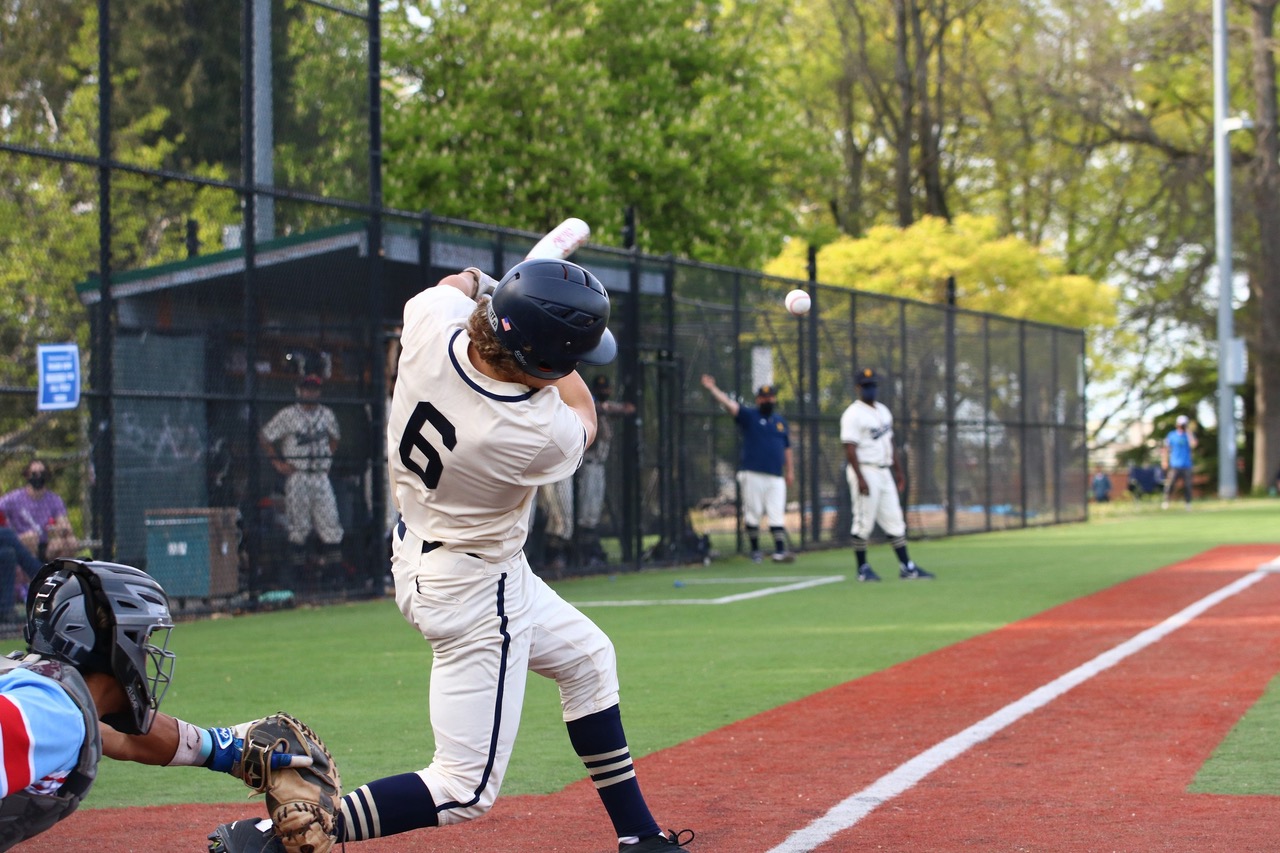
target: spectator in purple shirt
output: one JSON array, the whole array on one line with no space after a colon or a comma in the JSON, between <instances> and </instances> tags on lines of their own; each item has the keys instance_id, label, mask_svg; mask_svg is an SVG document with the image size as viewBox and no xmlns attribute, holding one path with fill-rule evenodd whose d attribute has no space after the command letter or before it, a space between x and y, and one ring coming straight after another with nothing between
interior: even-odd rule
<instances>
[{"instance_id":1,"label":"spectator in purple shirt","mask_svg":"<svg viewBox=\"0 0 1280 853\"><path fill-rule=\"evenodd\" d=\"M80 547L68 518L65 504L60 496L47 488L50 478L48 467L41 459L33 459L26 466L23 473L27 485L0 496L0 510L8 517L8 522L26 548L37 555L42 562L76 555Z\"/></svg>"}]
</instances>

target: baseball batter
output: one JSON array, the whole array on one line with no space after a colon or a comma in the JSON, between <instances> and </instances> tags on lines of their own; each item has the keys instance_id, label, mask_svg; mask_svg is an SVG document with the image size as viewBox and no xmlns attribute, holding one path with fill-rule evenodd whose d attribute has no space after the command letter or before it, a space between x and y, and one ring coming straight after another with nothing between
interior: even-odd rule
<instances>
[{"instance_id":1,"label":"baseball batter","mask_svg":"<svg viewBox=\"0 0 1280 853\"><path fill-rule=\"evenodd\" d=\"M613 823L620 851L639 853L687 849L661 832L641 793L621 722L615 653L608 636L532 572L523 551L536 489L572 476L598 430L594 402L575 366L610 362L617 350L608 328L609 298L596 277L576 264L556 260L530 260L517 265L497 284L474 268L448 277L406 303L397 382L387 426L389 473L402 519L393 537L393 572L398 607L432 647L429 707L436 748L427 768L372 781L343 797L340 840L353 841L462 822L485 815L498 796L518 729L528 671L556 680L570 742L584 764Z\"/></svg>"},{"instance_id":2,"label":"baseball batter","mask_svg":"<svg viewBox=\"0 0 1280 853\"><path fill-rule=\"evenodd\" d=\"M876 401L879 379L874 369L864 367L857 376L861 396L845 410L840 420L840 435L847 459L846 476L852 498L853 516L851 534L858 567L858 581L872 582L881 580L868 563L866 556L868 540L877 522L889 538L900 563L899 577L905 580L934 578L933 574L919 567L909 557L905 535L906 529L899 496L905 482L893 437L893 419L888 407Z\"/></svg>"}]
</instances>

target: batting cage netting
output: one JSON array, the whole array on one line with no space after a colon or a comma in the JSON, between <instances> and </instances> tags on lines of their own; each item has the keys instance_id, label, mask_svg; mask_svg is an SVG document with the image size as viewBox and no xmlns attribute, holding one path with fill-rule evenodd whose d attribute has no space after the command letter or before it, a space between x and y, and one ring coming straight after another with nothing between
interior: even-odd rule
<instances>
[{"instance_id":1,"label":"batting cage netting","mask_svg":"<svg viewBox=\"0 0 1280 853\"><path fill-rule=\"evenodd\" d=\"M203 25L204 53L148 38L163 21L141 19L132 5L85 2L49 5L67 26L41 32L85 67L82 81L50 72L44 91L13 94L0 123L0 167L7 175L0 269L0 493L23 488L26 465L43 459L77 537L77 553L139 566L156 575L181 608L251 607L385 594L389 534L397 521L387 493L385 415L396 374L400 317L408 297L469 265L499 274L521 260L540 235L382 205L377 4L289 3L289 24L319 42L276 63L274 81L252 73L263 30L252 14L262 4L219 0ZM536 569L554 576L707 559L744 550L737 486L738 431L698 381L704 372L745 402L762 383L777 386L780 412L789 421L796 463L786 525L795 551L847 544L850 515L838 418L856 395L854 373L864 365L878 370L909 478L905 500L910 536L931 536L1083 520L1087 513L1083 332L823 285L820 270L803 282L592 244L573 255L608 287L620 357L583 378L606 377L622 413L611 414L602 500L586 493L579 477L558 498L575 504L554 534L568 546L548 556L550 503L543 503L526 549ZM291 89L289 74L322 79L328 97L351 104L345 125L327 126ZM796 286L810 291L814 308L803 318L786 313L782 296ZM180 87L197 76L217 95L193 106ZM198 129L161 146L167 121ZM51 48L34 36L8 44L6 52ZM333 155L319 165L307 153L320 137ZM23 594L24 570L14 570L15 594ZM64 105L54 128L48 103ZM0 586L8 557L0 541Z\"/></svg>"}]
</instances>

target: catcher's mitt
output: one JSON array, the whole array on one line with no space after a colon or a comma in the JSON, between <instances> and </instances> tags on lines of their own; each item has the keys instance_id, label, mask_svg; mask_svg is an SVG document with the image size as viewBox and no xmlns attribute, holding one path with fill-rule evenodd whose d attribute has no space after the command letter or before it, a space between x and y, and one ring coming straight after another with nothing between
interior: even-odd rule
<instances>
[{"instance_id":1,"label":"catcher's mitt","mask_svg":"<svg viewBox=\"0 0 1280 853\"><path fill-rule=\"evenodd\" d=\"M342 792L339 772L328 749L310 728L289 714L280 712L250 724L245 736L243 751L243 779L248 786L266 795L266 805L276 833L287 853L327 853L333 846L337 832L336 811ZM272 767L271 754L280 752L309 757L309 767L305 758L288 767Z\"/></svg>"}]
</instances>

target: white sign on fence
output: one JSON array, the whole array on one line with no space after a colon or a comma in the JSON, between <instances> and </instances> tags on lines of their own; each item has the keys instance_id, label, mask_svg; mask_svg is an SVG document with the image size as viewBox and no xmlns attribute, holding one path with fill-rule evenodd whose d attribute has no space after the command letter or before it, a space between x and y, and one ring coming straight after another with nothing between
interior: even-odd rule
<instances>
[{"instance_id":1,"label":"white sign on fence","mask_svg":"<svg viewBox=\"0 0 1280 853\"><path fill-rule=\"evenodd\" d=\"M80 396L80 363L77 344L42 344L37 346L38 376L38 394L37 407L38 411L75 409L78 405Z\"/></svg>"}]
</instances>

